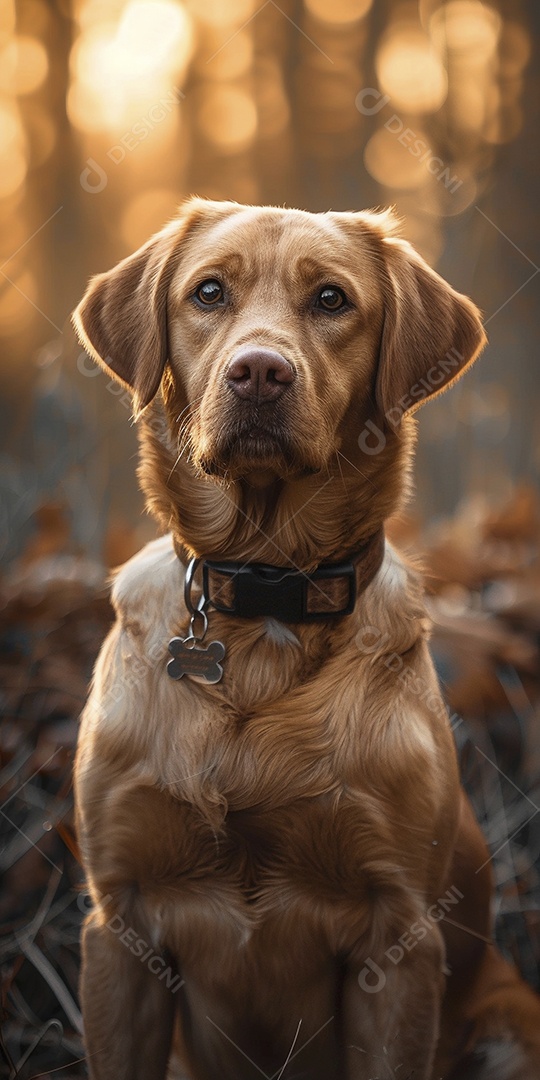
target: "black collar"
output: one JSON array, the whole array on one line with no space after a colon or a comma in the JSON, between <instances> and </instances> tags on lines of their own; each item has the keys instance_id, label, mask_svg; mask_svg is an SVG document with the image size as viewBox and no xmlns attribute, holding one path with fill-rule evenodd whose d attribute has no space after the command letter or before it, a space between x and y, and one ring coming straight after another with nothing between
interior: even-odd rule
<instances>
[{"instance_id":1,"label":"black collar","mask_svg":"<svg viewBox=\"0 0 540 1080\"><path fill-rule=\"evenodd\" d=\"M209 606L222 613L240 618L271 617L283 622L292 623L331 619L348 615L353 611L358 593L367 587L379 569L384 556L384 532L382 528L347 560L332 564L321 564L314 572L306 573L288 568L259 563L247 563L205 560L203 564L203 593Z\"/></svg>"}]
</instances>

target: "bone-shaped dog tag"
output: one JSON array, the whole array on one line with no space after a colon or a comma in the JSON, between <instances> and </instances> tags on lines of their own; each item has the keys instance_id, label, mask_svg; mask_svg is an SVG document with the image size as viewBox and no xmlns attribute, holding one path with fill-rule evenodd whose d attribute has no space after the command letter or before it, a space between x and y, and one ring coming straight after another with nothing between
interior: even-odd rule
<instances>
[{"instance_id":1,"label":"bone-shaped dog tag","mask_svg":"<svg viewBox=\"0 0 540 1080\"><path fill-rule=\"evenodd\" d=\"M168 648L174 658L167 663L167 672L172 679L179 680L185 675L203 679L207 682L213 684L221 680L223 673L223 668L219 662L224 658L226 649L220 641L212 641L205 647L196 644L195 642L188 644L189 639L175 637L170 642Z\"/></svg>"}]
</instances>

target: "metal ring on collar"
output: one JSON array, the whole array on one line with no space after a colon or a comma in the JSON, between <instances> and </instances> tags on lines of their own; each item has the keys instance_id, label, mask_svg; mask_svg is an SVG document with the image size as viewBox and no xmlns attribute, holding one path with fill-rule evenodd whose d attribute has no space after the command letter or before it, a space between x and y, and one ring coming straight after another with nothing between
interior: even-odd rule
<instances>
[{"instance_id":1,"label":"metal ring on collar","mask_svg":"<svg viewBox=\"0 0 540 1080\"><path fill-rule=\"evenodd\" d=\"M205 610L197 610L191 617L188 637L185 639L184 644L188 644L192 641L195 643L203 641L208 628L208 619ZM196 633L195 630L196 622L197 618L202 619L202 627L200 633Z\"/></svg>"},{"instance_id":2,"label":"metal ring on collar","mask_svg":"<svg viewBox=\"0 0 540 1080\"><path fill-rule=\"evenodd\" d=\"M191 591L196 570L201 560L198 558L194 558L189 561L186 569L184 585L184 597L185 605L189 613L193 617L202 612L206 602L206 598L203 591L196 605L194 605L191 596Z\"/></svg>"}]
</instances>

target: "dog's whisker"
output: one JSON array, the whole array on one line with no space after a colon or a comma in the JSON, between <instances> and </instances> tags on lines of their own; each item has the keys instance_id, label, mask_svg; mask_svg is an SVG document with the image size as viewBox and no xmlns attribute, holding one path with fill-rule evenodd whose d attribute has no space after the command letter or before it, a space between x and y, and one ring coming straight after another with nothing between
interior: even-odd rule
<instances>
[{"instance_id":1,"label":"dog's whisker","mask_svg":"<svg viewBox=\"0 0 540 1080\"><path fill-rule=\"evenodd\" d=\"M185 451L188 449L190 437L190 431L196 408L195 404L192 406L187 406L184 412L188 409L188 415L181 426L177 436L177 456L173 465L168 475L168 481L171 477Z\"/></svg>"},{"instance_id":2,"label":"dog's whisker","mask_svg":"<svg viewBox=\"0 0 540 1080\"><path fill-rule=\"evenodd\" d=\"M205 393L202 393L192 401L187 403L176 418L175 421L178 425L180 423L184 414L195 407L202 402Z\"/></svg>"}]
</instances>

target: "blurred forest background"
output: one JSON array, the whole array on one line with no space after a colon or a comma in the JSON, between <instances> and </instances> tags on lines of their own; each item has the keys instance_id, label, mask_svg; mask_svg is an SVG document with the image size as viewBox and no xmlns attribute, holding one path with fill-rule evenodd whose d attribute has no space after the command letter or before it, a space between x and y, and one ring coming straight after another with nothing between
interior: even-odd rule
<instances>
[{"instance_id":1,"label":"blurred forest background","mask_svg":"<svg viewBox=\"0 0 540 1080\"><path fill-rule=\"evenodd\" d=\"M540 595L538 474L540 470L539 381L535 325L538 308L538 219L539 5L529 0L147 0L3 0L0 8L0 545L4 562L0 586L0 812L2 891L0 899L3 1037L0 1041L0 1077L84 1076L82 1043L77 988L79 930L86 904L71 816L70 774L78 717L97 650L110 621L106 573L154 534L135 483L135 440L128 399L78 348L68 319L91 274L108 268L162 225L188 193L248 202L285 204L316 211L394 205L402 216L404 234L456 289L470 294L485 314L490 343L479 363L453 391L421 411L416 496L409 517L393 524L392 536L423 555L435 623L434 652L449 704L465 780L491 847L497 888L496 931L501 946L535 987L540 988Z\"/></svg>"}]
</instances>

